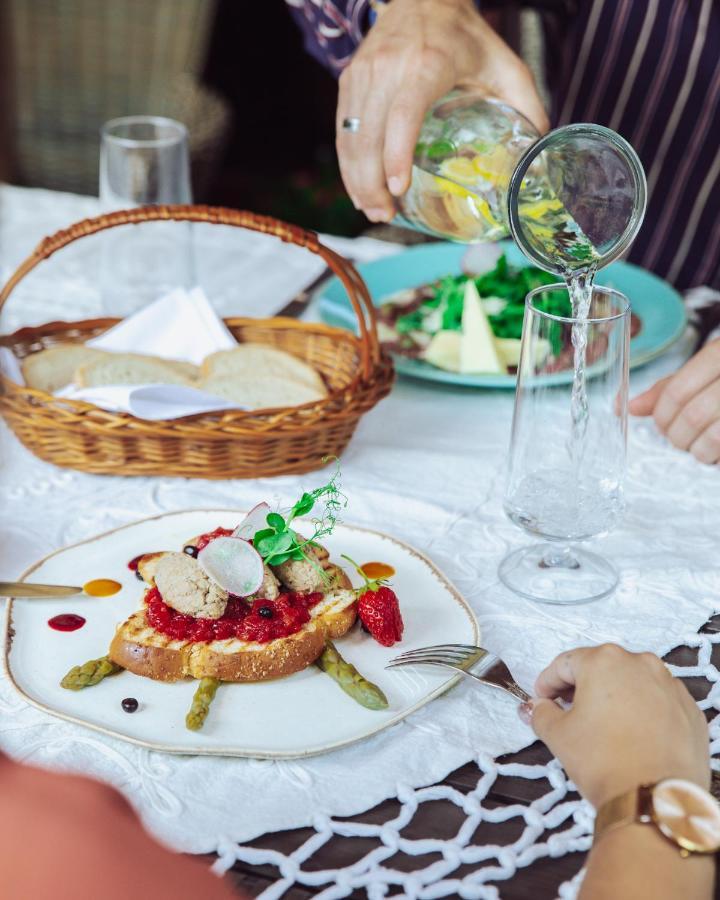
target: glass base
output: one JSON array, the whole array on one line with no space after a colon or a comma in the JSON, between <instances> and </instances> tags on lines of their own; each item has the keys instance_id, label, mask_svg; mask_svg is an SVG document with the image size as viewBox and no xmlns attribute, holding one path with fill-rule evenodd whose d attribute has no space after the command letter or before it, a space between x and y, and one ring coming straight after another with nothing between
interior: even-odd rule
<instances>
[{"instance_id":1,"label":"glass base","mask_svg":"<svg viewBox=\"0 0 720 900\"><path fill-rule=\"evenodd\" d=\"M514 592L530 600L550 604L580 604L599 600L610 595L615 589L619 580L618 572L611 564L600 556L578 547L568 548L558 544L546 543L521 548L511 553L502 560L498 573L503 584Z\"/></svg>"}]
</instances>

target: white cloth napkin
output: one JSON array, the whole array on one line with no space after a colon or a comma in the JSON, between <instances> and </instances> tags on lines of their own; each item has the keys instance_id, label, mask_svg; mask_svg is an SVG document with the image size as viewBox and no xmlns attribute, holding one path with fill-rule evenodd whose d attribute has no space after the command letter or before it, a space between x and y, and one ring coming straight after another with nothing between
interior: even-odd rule
<instances>
[{"instance_id":1,"label":"white cloth napkin","mask_svg":"<svg viewBox=\"0 0 720 900\"><path fill-rule=\"evenodd\" d=\"M125 385L84 388L69 387L57 392L57 396L84 401L106 410L129 413L138 418L153 421L179 418L185 416L217 411L244 408L203 391L194 388L177 385L155 384L129 386Z\"/></svg>"},{"instance_id":2,"label":"white cloth napkin","mask_svg":"<svg viewBox=\"0 0 720 900\"><path fill-rule=\"evenodd\" d=\"M148 305L98 337L87 342L87 346L111 352L136 353L189 362L198 365L210 354L237 346L236 341L214 310L202 289L196 286L191 290L176 289Z\"/></svg>"}]
</instances>

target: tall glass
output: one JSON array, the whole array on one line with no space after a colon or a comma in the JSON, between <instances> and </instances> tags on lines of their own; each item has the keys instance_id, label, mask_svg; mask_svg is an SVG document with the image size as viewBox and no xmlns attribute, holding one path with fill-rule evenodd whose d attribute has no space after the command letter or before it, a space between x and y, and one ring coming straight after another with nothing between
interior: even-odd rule
<instances>
[{"instance_id":1,"label":"tall glass","mask_svg":"<svg viewBox=\"0 0 720 900\"><path fill-rule=\"evenodd\" d=\"M181 123L167 118L151 116L130 116L109 121L101 129L99 194L104 212L150 204L186 204L192 202L187 128ZM124 316L132 313L176 287L190 288L194 281L194 262L190 223L156 222L115 228L103 236L102 269L101 281L105 311L112 315Z\"/></svg>"},{"instance_id":2,"label":"tall glass","mask_svg":"<svg viewBox=\"0 0 720 900\"><path fill-rule=\"evenodd\" d=\"M101 129L100 185L100 198L106 209L120 209L135 205L185 203L192 203L188 139L187 129L182 123L168 118L152 116L129 116L108 121Z\"/></svg>"},{"instance_id":3,"label":"tall glass","mask_svg":"<svg viewBox=\"0 0 720 900\"><path fill-rule=\"evenodd\" d=\"M609 561L579 545L589 539L606 534L615 527L624 512L623 489L626 449L630 308L627 298L615 290L594 286L587 320L573 318L566 285L554 285L533 290L527 297L510 448L508 476L504 507L509 518L529 535L543 540L510 553L500 564L499 577L508 588L529 599L558 604L589 602L609 595L617 585L619 575ZM573 378L574 365L584 358L584 368ZM577 352L587 338L585 353Z\"/></svg>"}]
</instances>

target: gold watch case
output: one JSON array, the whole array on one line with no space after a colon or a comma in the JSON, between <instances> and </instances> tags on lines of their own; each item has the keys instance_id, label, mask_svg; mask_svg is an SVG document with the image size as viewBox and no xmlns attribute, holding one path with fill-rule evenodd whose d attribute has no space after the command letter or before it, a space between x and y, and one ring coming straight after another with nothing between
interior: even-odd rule
<instances>
[{"instance_id":1,"label":"gold watch case","mask_svg":"<svg viewBox=\"0 0 720 900\"><path fill-rule=\"evenodd\" d=\"M683 779L669 778L646 788L648 804L638 802L639 821L652 821L664 836L679 846L684 856L691 853L710 854L720 852L720 806L710 793L694 783Z\"/></svg>"}]
</instances>

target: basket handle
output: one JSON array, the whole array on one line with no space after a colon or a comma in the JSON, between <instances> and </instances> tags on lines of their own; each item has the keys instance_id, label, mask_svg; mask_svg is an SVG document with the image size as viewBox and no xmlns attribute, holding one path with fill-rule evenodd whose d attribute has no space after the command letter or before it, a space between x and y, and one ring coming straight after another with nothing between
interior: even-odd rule
<instances>
[{"instance_id":1,"label":"basket handle","mask_svg":"<svg viewBox=\"0 0 720 900\"><path fill-rule=\"evenodd\" d=\"M364 380L368 380L381 355L377 331L376 311L364 281L351 263L321 243L315 233L270 217L228 208L199 205L156 205L113 212L80 221L43 239L31 255L23 261L0 291L0 311L19 282L40 263L67 245L81 238L116 226L163 220L201 222L239 227L275 236L285 242L296 244L320 256L343 284L359 323L361 367Z\"/></svg>"}]
</instances>

